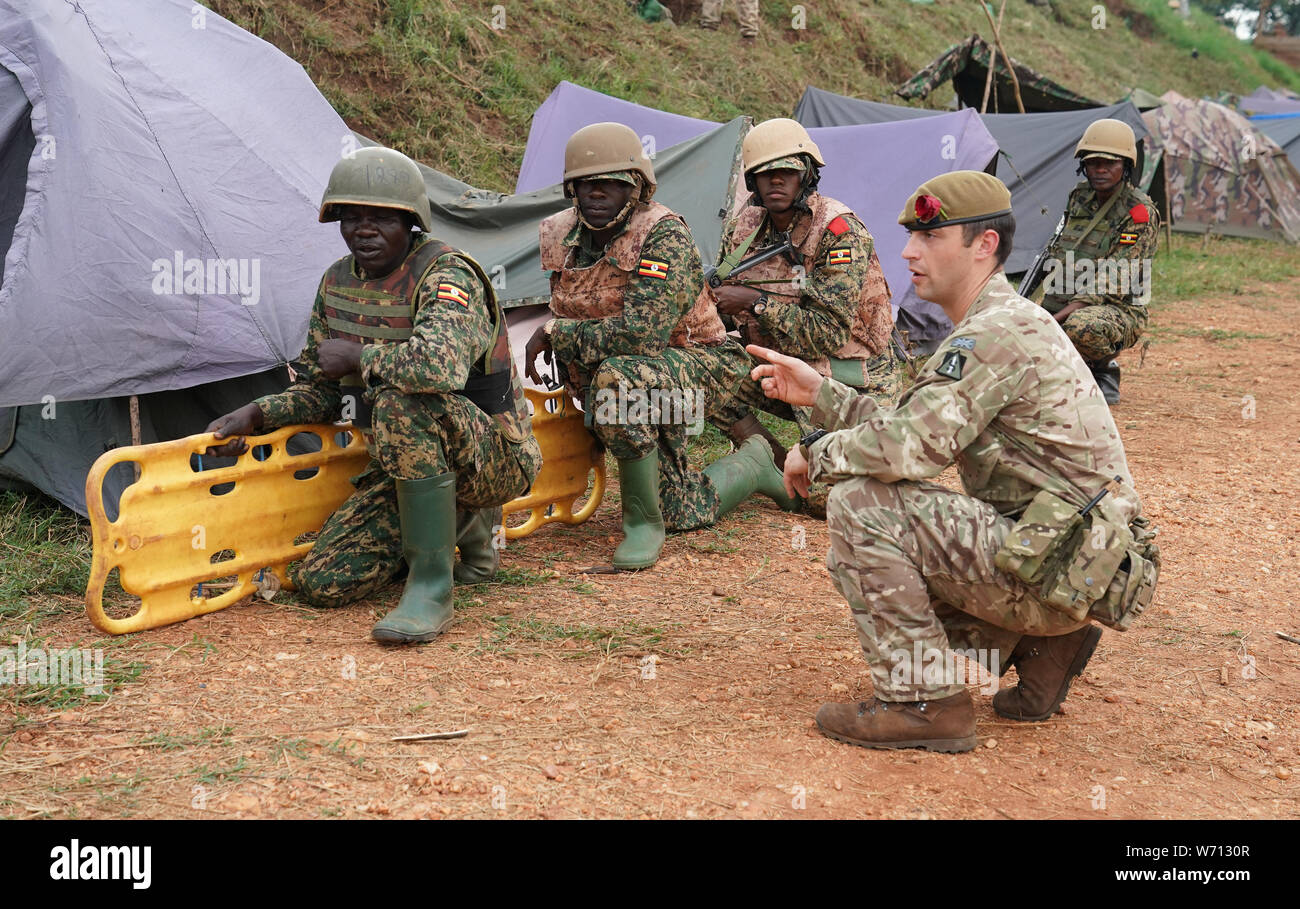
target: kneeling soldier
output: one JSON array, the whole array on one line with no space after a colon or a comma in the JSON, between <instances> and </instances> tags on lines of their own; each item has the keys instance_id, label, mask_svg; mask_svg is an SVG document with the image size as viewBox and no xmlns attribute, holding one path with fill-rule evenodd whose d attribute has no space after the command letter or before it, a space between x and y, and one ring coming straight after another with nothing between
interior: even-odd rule
<instances>
[{"instance_id":1,"label":"kneeling soldier","mask_svg":"<svg viewBox=\"0 0 1300 909\"><path fill-rule=\"evenodd\" d=\"M429 236L431 213L421 173L414 162L395 150L367 147L335 165L321 205L319 221L338 221L350 254L330 267L318 288L296 384L217 419L207 428L220 439L278 426L349 419L364 436L371 459L365 471L353 480L356 492L326 521L311 552L290 570L290 579L313 606L340 606L368 596L408 569L402 600L371 632L377 642L400 643L429 641L452 624L454 584L488 580L496 573L502 504L529 491L542 459L510 352L507 329L488 276L474 259ZM247 443L240 437L213 451L223 454L242 454ZM453 566L453 552L459 543L462 558Z\"/></svg>"}]
</instances>

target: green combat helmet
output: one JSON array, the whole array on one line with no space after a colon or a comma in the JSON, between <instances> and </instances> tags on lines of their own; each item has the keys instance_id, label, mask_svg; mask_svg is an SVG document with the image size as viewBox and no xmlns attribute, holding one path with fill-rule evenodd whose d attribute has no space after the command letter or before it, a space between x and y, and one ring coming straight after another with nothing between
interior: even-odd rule
<instances>
[{"instance_id":1,"label":"green combat helmet","mask_svg":"<svg viewBox=\"0 0 1300 909\"><path fill-rule=\"evenodd\" d=\"M1126 159L1131 167L1136 168L1138 157L1135 135L1130 125L1115 119L1100 119L1089 125L1077 146L1074 158L1102 157L1114 160Z\"/></svg>"},{"instance_id":2,"label":"green combat helmet","mask_svg":"<svg viewBox=\"0 0 1300 909\"><path fill-rule=\"evenodd\" d=\"M341 159L333 168L321 202L319 222L338 221L341 216L337 206L352 204L398 209L412 213L421 229L427 233L431 231L431 211L422 174L413 160L393 149L367 146Z\"/></svg>"},{"instance_id":3,"label":"green combat helmet","mask_svg":"<svg viewBox=\"0 0 1300 909\"><path fill-rule=\"evenodd\" d=\"M566 197L572 197L572 183L580 179L631 171L639 173L643 179L640 200L648 203L657 187L653 166L636 132L626 125L614 122L601 122L581 128L570 137L566 145L563 178Z\"/></svg>"}]
</instances>

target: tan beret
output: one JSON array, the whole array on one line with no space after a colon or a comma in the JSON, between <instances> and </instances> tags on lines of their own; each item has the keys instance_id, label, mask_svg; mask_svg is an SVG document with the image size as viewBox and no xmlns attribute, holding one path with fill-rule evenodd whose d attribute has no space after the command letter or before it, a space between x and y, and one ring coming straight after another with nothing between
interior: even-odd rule
<instances>
[{"instance_id":1,"label":"tan beret","mask_svg":"<svg viewBox=\"0 0 1300 909\"><path fill-rule=\"evenodd\" d=\"M898 218L898 222L909 230L924 230L977 221L1011 214L1011 198L1009 190L998 178L979 171L956 171L943 174L924 183L910 196Z\"/></svg>"}]
</instances>

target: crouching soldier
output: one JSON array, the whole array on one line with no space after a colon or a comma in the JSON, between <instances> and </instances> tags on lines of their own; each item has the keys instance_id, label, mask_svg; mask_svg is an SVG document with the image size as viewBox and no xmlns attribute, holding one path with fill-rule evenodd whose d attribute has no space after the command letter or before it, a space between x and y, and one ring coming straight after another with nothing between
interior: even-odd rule
<instances>
[{"instance_id":1,"label":"crouching soldier","mask_svg":"<svg viewBox=\"0 0 1300 909\"><path fill-rule=\"evenodd\" d=\"M335 165L321 204L319 221L337 221L350 253L327 270L317 291L296 384L217 419L207 428L219 438L237 437L214 452L239 455L248 447L241 436L284 425L350 419L365 438L371 461L353 482L356 492L326 521L312 550L288 574L309 604L338 607L371 595L408 569L399 606L373 627L372 636L382 643L428 642L448 627L453 619L453 582L470 583L491 579L497 569L501 505L528 491L540 467L541 456L511 357L506 326L488 276L474 259L429 236L431 214L422 176L415 162L393 149L365 148ZM459 543L461 560L454 564L453 552Z\"/></svg>"},{"instance_id":2,"label":"crouching soldier","mask_svg":"<svg viewBox=\"0 0 1300 909\"><path fill-rule=\"evenodd\" d=\"M834 482L827 509L831 546L827 565L850 607L875 688L869 701L822 706L816 723L831 738L866 747L967 751L976 745L975 712L965 681L946 671L949 648L984 657L992 674L1015 665L1019 684L993 695L994 711L1012 720L1041 721L1055 713L1102 637L1094 620L1122 629L1151 602L1159 562L1113 418L1086 365L1047 312L1015 292L1002 270L1015 232L1009 192L999 180L982 172L958 171L932 179L914 191L898 220L911 234L904 251L918 296L941 305L955 327L892 409L819 374L800 360L752 346L750 352L771 362L754 368L766 394L796 405L813 406L813 419L822 426L788 454L784 473L793 491L819 479ZM965 492L926 482L956 463Z\"/></svg>"},{"instance_id":3,"label":"crouching soldier","mask_svg":"<svg viewBox=\"0 0 1300 909\"><path fill-rule=\"evenodd\" d=\"M699 253L684 219L652 199L656 186L653 168L635 131L620 123L600 123L578 130L566 145L564 185L574 207L546 219L540 224L541 265L551 273L551 319L534 334L526 347L526 371L540 384L535 361L540 354L559 362L569 391L583 403L590 427L618 461L624 539L614 553L612 565L622 569L648 568L658 560L668 530L687 530L710 525L754 492L763 492L788 509L797 504L787 495L767 445L759 439L697 472L687 461L687 436L729 404L735 387L746 378L750 365L746 352L727 335L704 284ZM643 407L651 395L683 406Z\"/></svg>"}]
</instances>

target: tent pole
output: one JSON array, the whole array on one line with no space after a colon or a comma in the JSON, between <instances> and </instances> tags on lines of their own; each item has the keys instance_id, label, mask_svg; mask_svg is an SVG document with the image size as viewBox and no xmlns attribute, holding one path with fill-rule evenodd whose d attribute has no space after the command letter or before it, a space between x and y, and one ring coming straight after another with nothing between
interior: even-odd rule
<instances>
[{"instance_id":1,"label":"tent pole","mask_svg":"<svg viewBox=\"0 0 1300 909\"><path fill-rule=\"evenodd\" d=\"M141 445L141 428L138 396L133 394L130 398L129 405L132 442L133 447ZM133 462L136 482L140 479L141 470L139 462Z\"/></svg>"},{"instance_id":2,"label":"tent pole","mask_svg":"<svg viewBox=\"0 0 1300 909\"><path fill-rule=\"evenodd\" d=\"M986 79L980 111L981 114L986 113L991 87L995 60L990 59L986 74ZM1002 21L1003 15L1005 10L1006 0L1003 1L999 10L998 23L1000 27Z\"/></svg>"},{"instance_id":3,"label":"tent pole","mask_svg":"<svg viewBox=\"0 0 1300 909\"><path fill-rule=\"evenodd\" d=\"M1010 73L1015 97L1019 113L1026 113L1021 96L1019 82L1010 58L1002 44L998 27L988 6L981 0L980 5L993 29L996 44Z\"/></svg>"},{"instance_id":4,"label":"tent pole","mask_svg":"<svg viewBox=\"0 0 1300 909\"><path fill-rule=\"evenodd\" d=\"M1160 167L1163 180L1166 211L1165 227L1166 231L1166 249L1172 251L1172 200L1170 192L1168 170L1168 153L1163 153Z\"/></svg>"}]
</instances>

